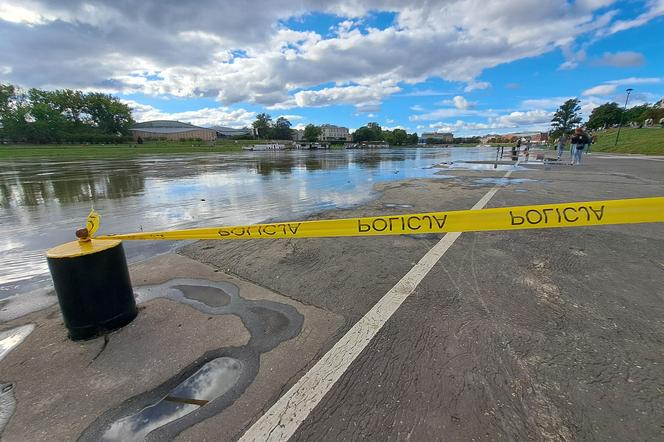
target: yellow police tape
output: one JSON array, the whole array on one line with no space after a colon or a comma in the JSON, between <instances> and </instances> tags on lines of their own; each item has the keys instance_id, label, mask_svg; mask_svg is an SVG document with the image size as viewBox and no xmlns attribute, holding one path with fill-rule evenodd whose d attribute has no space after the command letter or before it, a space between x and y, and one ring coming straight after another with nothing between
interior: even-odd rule
<instances>
[{"instance_id":1,"label":"yellow police tape","mask_svg":"<svg viewBox=\"0 0 664 442\"><path fill-rule=\"evenodd\" d=\"M297 238L390 235L526 229L572 227L619 224L664 222L664 197L582 202L454 211L325 220L216 227L154 232L146 232L100 236L95 239L150 240L250 239L265 238Z\"/></svg>"}]
</instances>

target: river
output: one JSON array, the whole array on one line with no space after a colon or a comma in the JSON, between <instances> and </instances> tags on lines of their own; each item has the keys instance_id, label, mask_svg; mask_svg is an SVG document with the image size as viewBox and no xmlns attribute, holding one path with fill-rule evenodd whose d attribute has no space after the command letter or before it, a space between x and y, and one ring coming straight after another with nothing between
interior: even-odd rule
<instances>
[{"instance_id":1,"label":"river","mask_svg":"<svg viewBox=\"0 0 664 442\"><path fill-rule=\"evenodd\" d=\"M0 299L46 286L50 281L44 253L48 248L74 239L74 230L84 226L86 217L92 206L103 216L100 234L222 225L247 224L270 220L294 220L322 210L353 206L372 198L373 183L432 176L441 169L431 168L438 163L465 160L492 160L496 150L484 148L404 148L385 150L353 150L256 152L137 156L129 158L59 160L44 158L5 161L0 170L0 221L3 233L0 243ZM130 262L143 259L176 247L174 243L132 242L124 245Z\"/></svg>"}]
</instances>

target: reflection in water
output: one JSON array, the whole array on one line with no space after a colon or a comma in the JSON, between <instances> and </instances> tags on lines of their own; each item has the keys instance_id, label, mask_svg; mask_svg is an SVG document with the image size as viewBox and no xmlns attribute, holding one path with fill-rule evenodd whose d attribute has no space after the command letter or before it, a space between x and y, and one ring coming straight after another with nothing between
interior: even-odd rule
<instances>
[{"instance_id":1,"label":"reflection in water","mask_svg":"<svg viewBox=\"0 0 664 442\"><path fill-rule=\"evenodd\" d=\"M74 239L73 232L81 226L93 203L102 216L101 233L111 233L253 223L270 220L296 219L318 211L355 205L370 198L374 182L433 176L439 169L431 168L434 164L464 160L490 160L496 153L490 149L449 148L423 149L405 148L388 150L363 150L218 153L187 155L141 156L119 159L68 160L36 159L7 161L0 172L0 223L5 234L0 240L0 299L47 285L50 281L43 253L48 248ZM129 260L145 258L171 249L175 243L132 242L124 244Z\"/></svg>"},{"instance_id":2,"label":"reflection in water","mask_svg":"<svg viewBox=\"0 0 664 442\"><path fill-rule=\"evenodd\" d=\"M147 407L135 414L121 419L111 424L100 440L106 441L142 441L151 431L188 414L196 410L229 391L237 382L242 374L243 366L242 362L236 359L228 357L221 357L204 364L200 369L171 391L165 398L153 405Z\"/></svg>"},{"instance_id":3,"label":"reflection in water","mask_svg":"<svg viewBox=\"0 0 664 442\"><path fill-rule=\"evenodd\" d=\"M177 278L161 284L136 287L137 300L141 303L158 298L166 298L189 306L208 315L237 315L251 337L244 346L219 348L206 351L200 361L156 388L129 399L98 417L79 437L80 442L106 440L124 441L143 440L146 436L150 440L171 440L185 429L220 412L235 402L258 375L261 353L270 352L283 342L293 339L301 333L305 318L292 305L261 299L246 299L241 296L239 287L229 282L215 282L199 279Z\"/></svg>"}]
</instances>

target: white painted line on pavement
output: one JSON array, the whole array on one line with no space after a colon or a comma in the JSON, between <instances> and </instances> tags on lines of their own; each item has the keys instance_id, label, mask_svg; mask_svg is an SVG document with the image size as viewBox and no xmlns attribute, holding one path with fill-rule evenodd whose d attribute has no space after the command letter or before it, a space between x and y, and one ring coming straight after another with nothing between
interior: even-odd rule
<instances>
[{"instance_id":1,"label":"white painted line on pavement","mask_svg":"<svg viewBox=\"0 0 664 442\"><path fill-rule=\"evenodd\" d=\"M240 438L240 442L287 441L347 369L400 306L414 290L461 234L460 232L449 232L425 254L415 266L385 295L304 375ZM483 208L502 186L494 186L471 209L475 210ZM503 177L507 178L512 174L511 169Z\"/></svg>"}]
</instances>

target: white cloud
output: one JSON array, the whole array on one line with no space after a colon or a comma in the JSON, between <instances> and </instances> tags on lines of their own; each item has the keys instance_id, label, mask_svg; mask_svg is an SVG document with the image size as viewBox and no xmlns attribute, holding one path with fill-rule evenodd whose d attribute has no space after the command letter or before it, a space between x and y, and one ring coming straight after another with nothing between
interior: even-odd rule
<instances>
[{"instance_id":1,"label":"white cloud","mask_svg":"<svg viewBox=\"0 0 664 442\"><path fill-rule=\"evenodd\" d=\"M2 3L0 6L0 16L2 20L13 23L32 25L42 24L47 22L48 18L43 16L36 11L18 4Z\"/></svg>"},{"instance_id":2,"label":"white cloud","mask_svg":"<svg viewBox=\"0 0 664 442\"><path fill-rule=\"evenodd\" d=\"M305 118L304 116L300 115L291 114L288 114L284 115L279 115L274 119L279 118L284 118L290 121L297 120L301 120Z\"/></svg>"},{"instance_id":3,"label":"white cloud","mask_svg":"<svg viewBox=\"0 0 664 442\"><path fill-rule=\"evenodd\" d=\"M487 82L471 82L464 88L464 92L471 92L475 90L482 90L487 89L491 87L491 83Z\"/></svg>"},{"instance_id":4,"label":"white cloud","mask_svg":"<svg viewBox=\"0 0 664 442\"><path fill-rule=\"evenodd\" d=\"M636 18L628 20L618 20L611 26L607 32L611 34L629 29L640 26L660 16L664 15L664 0L651 0L647 2L646 11L637 16Z\"/></svg>"},{"instance_id":5,"label":"white cloud","mask_svg":"<svg viewBox=\"0 0 664 442\"><path fill-rule=\"evenodd\" d=\"M488 3L484 0L451 0L444 2L429 0L332 0L326 3L314 0L282 1L254 0L250 5L204 0L194 6L148 0L137 3L106 0L70 0L64 3L45 0L3 0L3 11L10 11L16 25L0 21L3 31L0 49L3 64L13 69L6 79L26 86L91 88L99 90L185 97L213 97L226 105L248 102L280 109L325 106L342 103L352 104L364 112L376 111L385 97L400 91L400 84L415 85L433 77L466 83L466 92L488 87L488 82L475 81L485 69L562 48L572 48L577 37L608 28L614 16L602 10L608 3L602 0L563 2L556 0L526 0ZM282 23L315 11L334 14L346 21L326 35L289 29ZM357 23L370 11L394 11L395 23L383 29L358 29ZM639 19L648 21L658 5L651 1L649 15Z\"/></svg>"},{"instance_id":6,"label":"white cloud","mask_svg":"<svg viewBox=\"0 0 664 442\"><path fill-rule=\"evenodd\" d=\"M457 120L453 123L443 122L430 123L429 128L446 132L476 133L489 131L540 130L547 130L554 112L539 110L533 110L524 112L518 111L490 118L485 122L471 122L463 120Z\"/></svg>"},{"instance_id":7,"label":"white cloud","mask_svg":"<svg viewBox=\"0 0 664 442\"><path fill-rule=\"evenodd\" d=\"M209 108L205 108L197 110L172 113L164 112L152 106L138 103L132 100L122 100L132 108L135 121L164 120L175 120L185 122L199 126L218 126L241 127L250 126L254 120L256 113L240 109L231 109L227 107Z\"/></svg>"},{"instance_id":8,"label":"white cloud","mask_svg":"<svg viewBox=\"0 0 664 442\"><path fill-rule=\"evenodd\" d=\"M425 109L420 105L414 105L410 107L411 110L417 112L423 112Z\"/></svg>"},{"instance_id":9,"label":"white cloud","mask_svg":"<svg viewBox=\"0 0 664 442\"><path fill-rule=\"evenodd\" d=\"M471 108L475 106L475 103L470 102L466 100L463 96L455 96L453 99L453 103L456 108L459 109L463 110Z\"/></svg>"},{"instance_id":10,"label":"white cloud","mask_svg":"<svg viewBox=\"0 0 664 442\"><path fill-rule=\"evenodd\" d=\"M533 99L527 99L522 101L520 107L526 109L546 109L548 110L557 108L561 105L567 100L575 97L553 97Z\"/></svg>"},{"instance_id":11,"label":"white cloud","mask_svg":"<svg viewBox=\"0 0 664 442\"><path fill-rule=\"evenodd\" d=\"M617 86L616 84L603 84L587 89L582 92L582 95L586 96L595 95L606 96L615 93Z\"/></svg>"},{"instance_id":12,"label":"white cloud","mask_svg":"<svg viewBox=\"0 0 664 442\"><path fill-rule=\"evenodd\" d=\"M597 60L597 64L616 67L627 67L640 66L645 63L645 58L642 53L631 51L625 51L621 52L614 52L616 53L605 52L601 58Z\"/></svg>"},{"instance_id":13,"label":"white cloud","mask_svg":"<svg viewBox=\"0 0 664 442\"><path fill-rule=\"evenodd\" d=\"M422 90L415 90L407 93L399 94L402 96L414 96L418 97L427 96L441 96L454 95L454 93L452 92L447 92L439 91L431 89L424 89Z\"/></svg>"},{"instance_id":14,"label":"white cloud","mask_svg":"<svg viewBox=\"0 0 664 442\"><path fill-rule=\"evenodd\" d=\"M630 77L628 78L608 81L606 83L624 86L635 85L654 84L658 84L662 82L662 78L656 77Z\"/></svg>"},{"instance_id":15,"label":"white cloud","mask_svg":"<svg viewBox=\"0 0 664 442\"><path fill-rule=\"evenodd\" d=\"M299 91L291 97L269 107L275 109L287 109L297 107L321 107L328 106L332 104L354 104L359 112L364 112L379 111L382 97L399 92L401 90L397 85L389 84L358 85L326 88L318 90Z\"/></svg>"},{"instance_id":16,"label":"white cloud","mask_svg":"<svg viewBox=\"0 0 664 442\"><path fill-rule=\"evenodd\" d=\"M586 50L582 49L576 52L572 51L569 45L562 45L561 49L566 59L566 61L559 66L559 70L568 70L573 69L577 67L579 63L585 61L586 57Z\"/></svg>"},{"instance_id":17,"label":"white cloud","mask_svg":"<svg viewBox=\"0 0 664 442\"><path fill-rule=\"evenodd\" d=\"M485 110L450 108L443 108L420 114L408 116L410 121L432 121L442 119L464 116L483 116L488 117L497 115L497 113L491 109Z\"/></svg>"},{"instance_id":18,"label":"white cloud","mask_svg":"<svg viewBox=\"0 0 664 442\"><path fill-rule=\"evenodd\" d=\"M618 86L632 86L641 85L658 84L662 82L662 78L656 77L629 77L629 78L607 81L603 84L587 89L582 92L582 95L587 96L597 95L602 96L610 95L616 92Z\"/></svg>"},{"instance_id":19,"label":"white cloud","mask_svg":"<svg viewBox=\"0 0 664 442\"><path fill-rule=\"evenodd\" d=\"M525 112L517 111L491 120L493 123L503 127L515 127L536 125L541 124L549 124L554 113L542 110L534 110Z\"/></svg>"}]
</instances>

